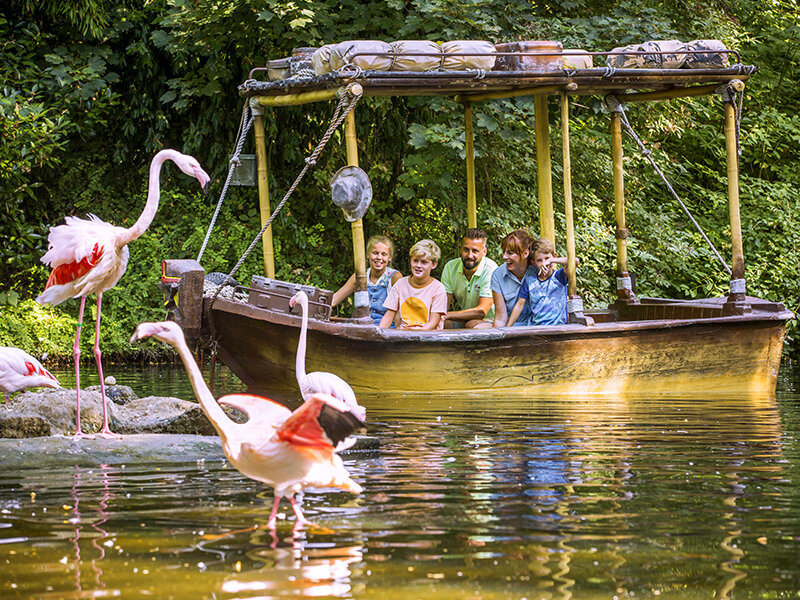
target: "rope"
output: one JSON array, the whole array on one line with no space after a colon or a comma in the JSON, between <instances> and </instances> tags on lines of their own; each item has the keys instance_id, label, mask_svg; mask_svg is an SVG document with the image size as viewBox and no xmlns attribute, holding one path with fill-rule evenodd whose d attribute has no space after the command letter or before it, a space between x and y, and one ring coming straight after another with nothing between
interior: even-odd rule
<instances>
[{"instance_id":1,"label":"rope","mask_svg":"<svg viewBox=\"0 0 800 600\"><path fill-rule=\"evenodd\" d=\"M702 228L692 215L689 210L675 191L669 181L653 159L651 151L647 149L628 121L623 105L620 103L617 104L620 119L628 134L632 137L639 147L643 156L646 157L661 178L669 191L679 204L685 213L714 253L727 272L732 276L732 271L705 233Z\"/></svg>"},{"instance_id":2,"label":"rope","mask_svg":"<svg viewBox=\"0 0 800 600\"><path fill-rule=\"evenodd\" d=\"M345 89L332 117L331 124L310 156L305 159L305 165L269 218L221 285L217 288L208 306L211 307L222 289L238 270L255 247L267 229L298 186L308 170L315 165L320 154L334 132L341 124L349 113L354 109L361 96L361 91L357 95L351 91L354 84L349 84Z\"/></svg>"},{"instance_id":3,"label":"rope","mask_svg":"<svg viewBox=\"0 0 800 600\"><path fill-rule=\"evenodd\" d=\"M217 220L233 174L234 168L240 164L239 156L242 150L246 136L254 120L254 116L250 113L248 100L245 100L239 127L238 137L233 156L230 160L230 164L228 174L222 190L214 213L196 260L200 262L210 239L212 231Z\"/></svg>"}]
</instances>

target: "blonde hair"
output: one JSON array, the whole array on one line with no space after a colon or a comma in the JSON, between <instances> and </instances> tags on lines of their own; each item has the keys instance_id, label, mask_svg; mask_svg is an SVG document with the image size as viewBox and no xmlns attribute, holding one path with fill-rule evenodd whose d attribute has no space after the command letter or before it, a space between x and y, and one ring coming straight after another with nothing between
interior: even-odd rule
<instances>
[{"instance_id":1,"label":"blonde hair","mask_svg":"<svg viewBox=\"0 0 800 600\"><path fill-rule=\"evenodd\" d=\"M437 244L431 240L427 239L423 239L415 243L411 248L409 252L410 258L421 257L431 260L433 262L438 262L441 256L441 251Z\"/></svg>"},{"instance_id":2,"label":"blonde hair","mask_svg":"<svg viewBox=\"0 0 800 600\"><path fill-rule=\"evenodd\" d=\"M372 250L376 244L381 243L385 244L389 249L390 261L394 254L394 245L391 239L384 235L377 234L379 235L374 235L367 240L366 250L368 255Z\"/></svg>"},{"instance_id":3,"label":"blonde hair","mask_svg":"<svg viewBox=\"0 0 800 600\"><path fill-rule=\"evenodd\" d=\"M530 252L530 259L532 262L534 253L539 252L537 253L544 254L548 253L555 256L555 252L556 254L554 243L550 240L546 238L539 238L531 241Z\"/></svg>"}]
</instances>

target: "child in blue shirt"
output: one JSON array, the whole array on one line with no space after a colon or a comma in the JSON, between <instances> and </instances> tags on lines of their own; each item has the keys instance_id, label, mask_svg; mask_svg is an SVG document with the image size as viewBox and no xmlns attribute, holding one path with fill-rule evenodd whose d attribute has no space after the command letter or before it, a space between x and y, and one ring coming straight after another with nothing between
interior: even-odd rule
<instances>
[{"instance_id":1,"label":"child in blue shirt","mask_svg":"<svg viewBox=\"0 0 800 600\"><path fill-rule=\"evenodd\" d=\"M553 270L552 264L566 264L567 259L563 257L556 257L553 242L547 239L540 238L533 241L531 245L530 262L539 276L526 275L521 285L519 295L508 322L509 327L513 324L522 312L527 302L531 314L530 325L558 325L565 324L567 320L567 289L568 281L565 269Z\"/></svg>"}]
</instances>

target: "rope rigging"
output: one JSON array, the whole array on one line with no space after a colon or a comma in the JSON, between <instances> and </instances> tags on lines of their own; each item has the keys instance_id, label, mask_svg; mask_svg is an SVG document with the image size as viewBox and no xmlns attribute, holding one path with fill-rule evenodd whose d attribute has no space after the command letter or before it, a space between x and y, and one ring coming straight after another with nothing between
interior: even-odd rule
<instances>
[{"instance_id":1,"label":"rope rigging","mask_svg":"<svg viewBox=\"0 0 800 600\"><path fill-rule=\"evenodd\" d=\"M240 122L238 136L234 152L229 162L229 171L208 229L197 258L198 263L201 261L219 214L221 207L229 186L235 167L241 164L239 159L247 134L252 126L254 120L254 116L250 110L248 102L245 101Z\"/></svg>"},{"instance_id":2,"label":"rope rigging","mask_svg":"<svg viewBox=\"0 0 800 600\"><path fill-rule=\"evenodd\" d=\"M309 169L315 165L319 156L336 129L340 126L347 116L355 107L364 92L358 84L351 83L341 90L341 97L333 114L330 125L311 155L306 158L303 168L287 191L285 195L244 253L222 283L216 289L209 304L210 308L225 285L230 281L260 240L264 233L271 224L297 187Z\"/></svg>"},{"instance_id":3,"label":"rope rigging","mask_svg":"<svg viewBox=\"0 0 800 600\"><path fill-rule=\"evenodd\" d=\"M679 204L684 212L701 235L729 275L732 275L732 271L701 227L670 183L653 158L651 151L647 149L628 121L623 104L618 99L613 96L606 97L606 103L610 110L619 114L621 123L626 131L639 147L642 155L648 160L671 194Z\"/></svg>"}]
</instances>

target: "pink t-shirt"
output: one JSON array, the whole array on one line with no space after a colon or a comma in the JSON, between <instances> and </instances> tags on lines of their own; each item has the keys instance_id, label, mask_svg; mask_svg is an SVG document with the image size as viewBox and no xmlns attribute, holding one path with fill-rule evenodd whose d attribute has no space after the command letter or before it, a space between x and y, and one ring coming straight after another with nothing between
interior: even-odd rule
<instances>
[{"instance_id":1,"label":"pink t-shirt","mask_svg":"<svg viewBox=\"0 0 800 600\"><path fill-rule=\"evenodd\" d=\"M438 280L432 279L424 288L415 288L409 283L410 275L399 280L390 290L383 306L388 309L397 312L400 316L400 322L402 326L418 324L423 325L428 322L431 312L443 314L447 313L447 296L444 286ZM443 329L443 321L440 319L437 329Z\"/></svg>"}]
</instances>

